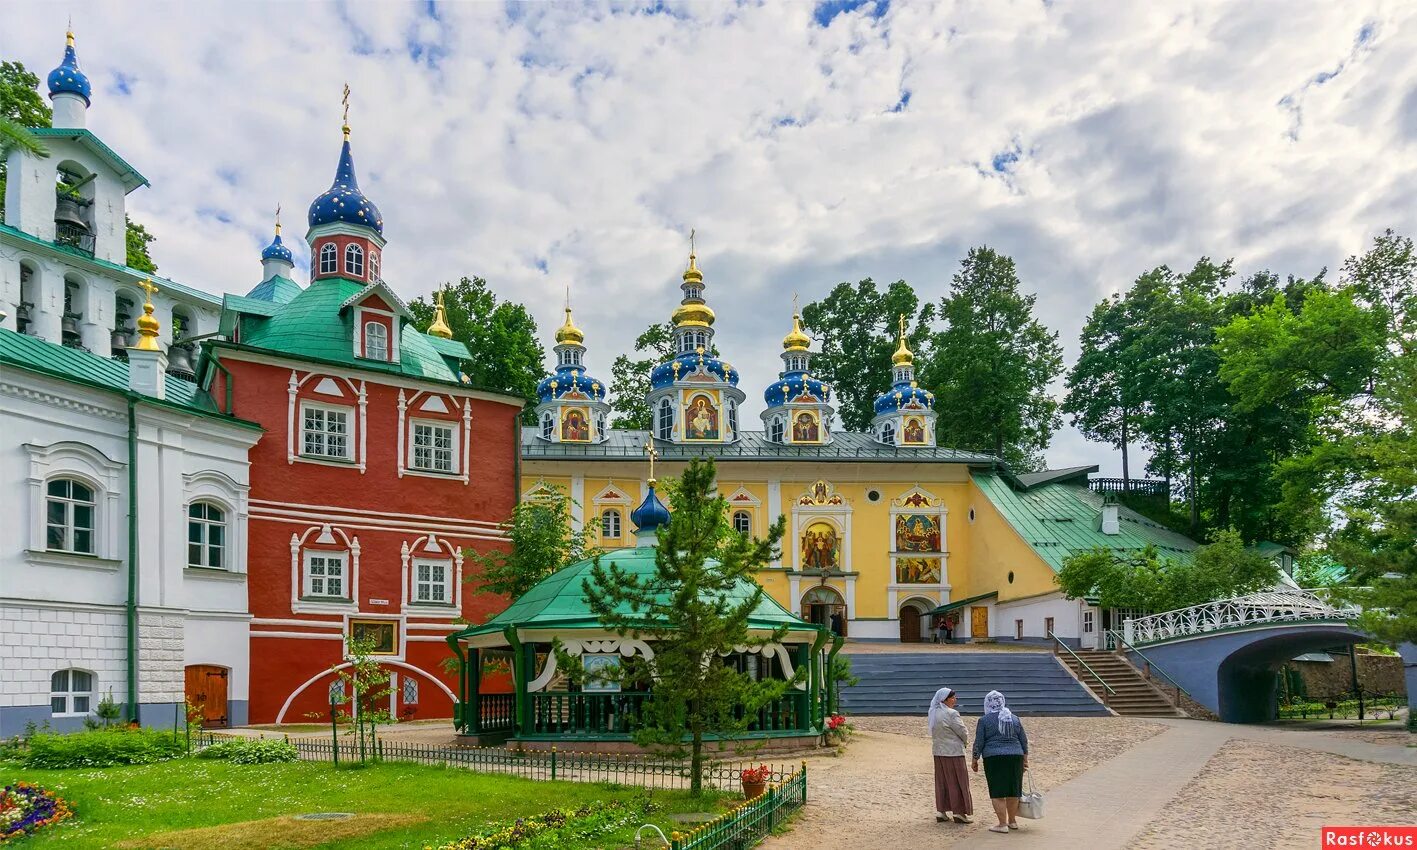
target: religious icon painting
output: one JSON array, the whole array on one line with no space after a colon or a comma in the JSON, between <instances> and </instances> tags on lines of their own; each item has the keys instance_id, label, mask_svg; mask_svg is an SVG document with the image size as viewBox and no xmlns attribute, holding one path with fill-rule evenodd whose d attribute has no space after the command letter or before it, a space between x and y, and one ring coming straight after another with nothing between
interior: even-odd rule
<instances>
[{"instance_id":1,"label":"religious icon painting","mask_svg":"<svg viewBox=\"0 0 1417 850\"><path fill-rule=\"evenodd\" d=\"M808 411L800 411L794 416L792 428L792 442L797 443L813 443L820 442L820 423L816 413Z\"/></svg>"},{"instance_id":2,"label":"religious icon painting","mask_svg":"<svg viewBox=\"0 0 1417 850\"><path fill-rule=\"evenodd\" d=\"M809 525L802 536L802 568L806 570L819 570L828 571L837 569L840 558L840 541L836 528L829 523L819 521Z\"/></svg>"},{"instance_id":3,"label":"religious icon painting","mask_svg":"<svg viewBox=\"0 0 1417 850\"><path fill-rule=\"evenodd\" d=\"M922 514L897 515L895 526L896 543L895 550L901 552L940 552L941 541L939 525L936 517Z\"/></svg>"},{"instance_id":4,"label":"religious icon painting","mask_svg":"<svg viewBox=\"0 0 1417 850\"><path fill-rule=\"evenodd\" d=\"M906 421L903 431L903 443L914 445L924 445L926 441L925 429L922 420L917 417L910 417Z\"/></svg>"},{"instance_id":5,"label":"religious icon painting","mask_svg":"<svg viewBox=\"0 0 1417 850\"><path fill-rule=\"evenodd\" d=\"M699 393L691 396L685 408L684 417L685 434L689 440L716 441L720 439L720 413L714 399L707 394Z\"/></svg>"},{"instance_id":6,"label":"religious icon painting","mask_svg":"<svg viewBox=\"0 0 1417 850\"><path fill-rule=\"evenodd\" d=\"M939 560L934 558L902 558L896 560L896 582L902 584L938 584L940 579Z\"/></svg>"},{"instance_id":7,"label":"religious icon painting","mask_svg":"<svg viewBox=\"0 0 1417 850\"><path fill-rule=\"evenodd\" d=\"M590 428L588 412L582 408L567 408L562 412L561 429L561 442L590 442Z\"/></svg>"}]
</instances>

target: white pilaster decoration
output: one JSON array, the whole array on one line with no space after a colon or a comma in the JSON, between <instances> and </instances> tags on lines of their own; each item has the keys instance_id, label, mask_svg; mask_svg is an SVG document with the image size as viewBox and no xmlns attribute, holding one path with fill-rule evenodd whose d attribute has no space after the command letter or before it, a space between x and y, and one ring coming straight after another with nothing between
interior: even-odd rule
<instances>
[{"instance_id":1,"label":"white pilaster decoration","mask_svg":"<svg viewBox=\"0 0 1417 850\"><path fill-rule=\"evenodd\" d=\"M789 596L790 600L789 609L794 614L802 614L800 580L796 572L789 575Z\"/></svg>"},{"instance_id":2,"label":"white pilaster decoration","mask_svg":"<svg viewBox=\"0 0 1417 850\"><path fill-rule=\"evenodd\" d=\"M767 486L767 515L764 520L769 525L782 515L781 488L781 479L769 479ZM772 567L782 567L782 560L780 556L771 563Z\"/></svg>"},{"instance_id":3,"label":"white pilaster decoration","mask_svg":"<svg viewBox=\"0 0 1417 850\"><path fill-rule=\"evenodd\" d=\"M403 541L400 548L401 558L401 588L400 607L405 606L410 598L410 576L411 572L410 549L408 542Z\"/></svg>"},{"instance_id":4,"label":"white pilaster decoration","mask_svg":"<svg viewBox=\"0 0 1417 850\"><path fill-rule=\"evenodd\" d=\"M571 488L570 497L572 501L571 508L571 515L573 526L576 530L583 529L585 520L584 499L585 478L583 473L574 473L571 478Z\"/></svg>"},{"instance_id":5,"label":"white pilaster decoration","mask_svg":"<svg viewBox=\"0 0 1417 850\"><path fill-rule=\"evenodd\" d=\"M366 381L360 380L358 388L359 423L359 458L358 467L362 475L367 471L367 404Z\"/></svg>"},{"instance_id":6,"label":"white pilaster decoration","mask_svg":"<svg viewBox=\"0 0 1417 850\"><path fill-rule=\"evenodd\" d=\"M297 424L297 397L299 386L299 380L296 372L292 369L288 385L289 402L288 407L288 427L287 431L288 441L288 464L293 464L296 456Z\"/></svg>"},{"instance_id":7,"label":"white pilaster decoration","mask_svg":"<svg viewBox=\"0 0 1417 850\"><path fill-rule=\"evenodd\" d=\"M892 500L888 517L887 538L890 542L887 619L899 620L899 603L902 596L936 596L945 600L951 588L948 571L949 547L947 537L947 510L944 501L917 484L900 496ZM938 525L940 536L938 553L897 552L896 527L898 517L916 514L934 518ZM939 559L939 582L927 584L903 584L898 581L897 559L917 556Z\"/></svg>"},{"instance_id":8,"label":"white pilaster decoration","mask_svg":"<svg viewBox=\"0 0 1417 850\"><path fill-rule=\"evenodd\" d=\"M471 412L470 399L464 399L462 415L462 438L463 444L461 456L461 479L465 486L470 483L470 434Z\"/></svg>"},{"instance_id":9,"label":"white pilaster decoration","mask_svg":"<svg viewBox=\"0 0 1417 850\"><path fill-rule=\"evenodd\" d=\"M400 388L398 396L398 421L397 444L397 474L399 478L403 478L406 467L405 458L405 444L406 414L408 402L404 388Z\"/></svg>"}]
</instances>

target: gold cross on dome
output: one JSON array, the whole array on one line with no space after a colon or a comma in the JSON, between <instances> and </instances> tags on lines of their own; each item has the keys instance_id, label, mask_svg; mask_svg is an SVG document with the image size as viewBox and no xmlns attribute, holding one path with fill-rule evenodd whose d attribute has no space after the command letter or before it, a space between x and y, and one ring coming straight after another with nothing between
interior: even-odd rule
<instances>
[{"instance_id":1,"label":"gold cross on dome","mask_svg":"<svg viewBox=\"0 0 1417 850\"><path fill-rule=\"evenodd\" d=\"M907 321L906 314L902 313L899 317L899 331L900 339L904 340L906 333L906 325Z\"/></svg>"},{"instance_id":2,"label":"gold cross on dome","mask_svg":"<svg viewBox=\"0 0 1417 850\"><path fill-rule=\"evenodd\" d=\"M654 465L655 461L659 454L655 448L652 441L653 437L648 437L645 446L645 452L649 460L649 481L651 485L655 482Z\"/></svg>"},{"instance_id":3,"label":"gold cross on dome","mask_svg":"<svg viewBox=\"0 0 1417 850\"><path fill-rule=\"evenodd\" d=\"M343 87L342 103L343 107L342 128L346 141L349 139L350 129L348 123L349 101L351 91L349 86L346 81Z\"/></svg>"},{"instance_id":4,"label":"gold cross on dome","mask_svg":"<svg viewBox=\"0 0 1417 850\"><path fill-rule=\"evenodd\" d=\"M691 255L695 254L695 229L691 228L690 238L691 246Z\"/></svg>"},{"instance_id":5,"label":"gold cross on dome","mask_svg":"<svg viewBox=\"0 0 1417 850\"><path fill-rule=\"evenodd\" d=\"M146 292L146 303L151 304L151 295L159 291L158 287L153 284L150 277L137 285Z\"/></svg>"}]
</instances>

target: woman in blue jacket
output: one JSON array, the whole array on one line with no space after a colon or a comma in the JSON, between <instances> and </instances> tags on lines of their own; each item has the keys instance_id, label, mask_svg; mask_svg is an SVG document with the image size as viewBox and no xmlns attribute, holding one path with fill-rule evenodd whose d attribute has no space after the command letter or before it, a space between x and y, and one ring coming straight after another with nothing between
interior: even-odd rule
<instances>
[{"instance_id":1,"label":"woman in blue jacket","mask_svg":"<svg viewBox=\"0 0 1417 850\"><path fill-rule=\"evenodd\" d=\"M1021 722L1007 707L1004 696L996 690L986 694L984 703L985 713L979 719L974 740L972 768L977 774L982 756L991 803L998 819L998 824L989 828L991 832L1004 833L1018 829L1017 816L1022 789L1023 772L1028 766L1028 740Z\"/></svg>"}]
</instances>

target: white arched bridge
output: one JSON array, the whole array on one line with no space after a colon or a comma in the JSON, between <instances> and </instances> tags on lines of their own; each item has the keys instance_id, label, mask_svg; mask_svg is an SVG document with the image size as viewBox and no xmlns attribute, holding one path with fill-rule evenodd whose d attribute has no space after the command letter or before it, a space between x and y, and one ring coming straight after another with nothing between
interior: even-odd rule
<instances>
[{"instance_id":1,"label":"white arched bridge","mask_svg":"<svg viewBox=\"0 0 1417 850\"><path fill-rule=\"evenodd\" d=\"M1359 609L1332 601L1317 591L1277 590L1237 597L1129 620L1123 623L1123 651L1160 669L1194 699L1228 722L1262 722L1275 717L1277 672L1282 663L1304 653L1369 640L1369 636L1355 627Z\"/></svg>"}]
</instances>

